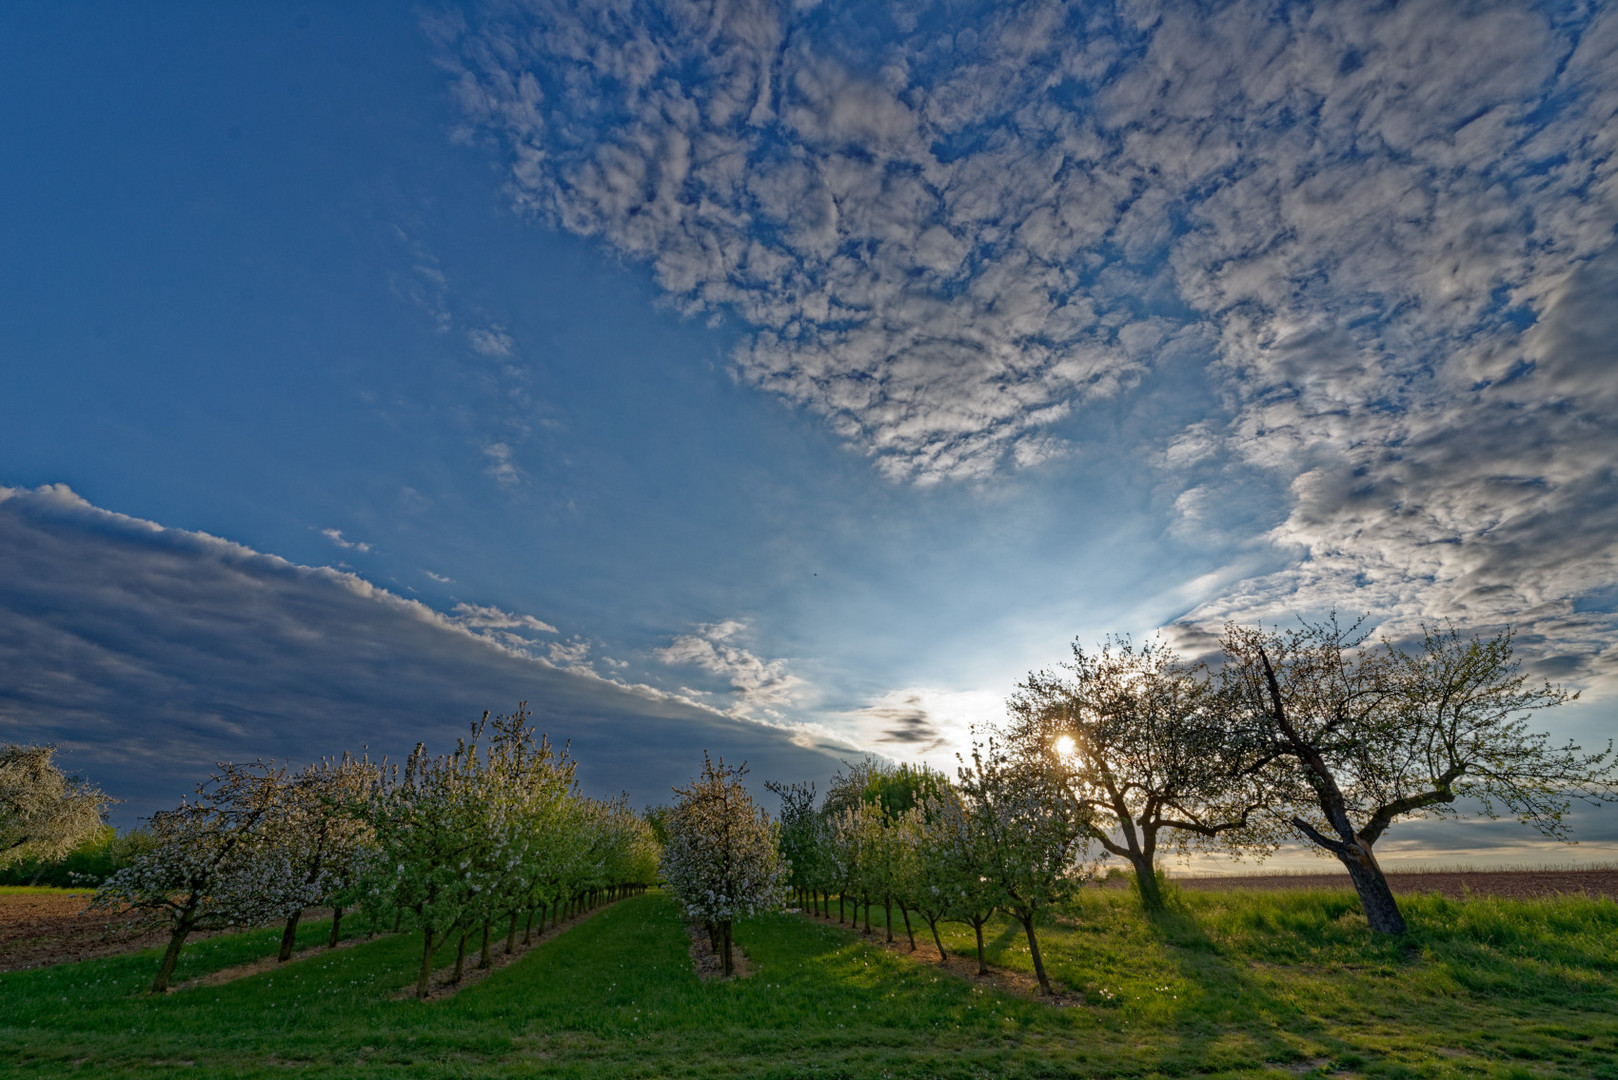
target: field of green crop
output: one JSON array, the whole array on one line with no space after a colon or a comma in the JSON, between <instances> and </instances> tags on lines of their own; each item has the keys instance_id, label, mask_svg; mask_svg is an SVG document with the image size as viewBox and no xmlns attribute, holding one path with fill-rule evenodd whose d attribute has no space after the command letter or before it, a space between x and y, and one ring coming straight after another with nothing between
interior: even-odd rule
<instances>
[{"instance_id":1,"label":"field of green crop","mask_svg":"<svg viewBox=\"0 0 1618 1080\"><path fill-rule=\"evenodd\" d=\"M0 1076L207 1077L950 1077L1182 1076L1553 1077L1618 1079L1618 904L1603 900L1506 901L1405 898L1413 931L1405 940L1373 939L1348 892L1189 893L1156 925L1143 920L1123 891L1092 890L1042 933L1052 978L1084 996L1084 1004L1063 1008L975 984L870 943L859 934L794 915L765 916L737 927L754 974L728 983L702 983L693 975L683 926L670 900L654 893L613 905L453 998L425 1004L396 997L411 980L417 940L411 935L383 936L232 982L142 997L157 959L150 953L0 975ZM183 955L177 982L273 953L278 932L268 930L197 941ZM1026 944L1009 924L995 928L991 961L1006 968L1027 968ZM967 951L967 932L952 932L945 945ZM301 935L313 945L325 931L314 922Z\"/></svg>"}]
</instances>

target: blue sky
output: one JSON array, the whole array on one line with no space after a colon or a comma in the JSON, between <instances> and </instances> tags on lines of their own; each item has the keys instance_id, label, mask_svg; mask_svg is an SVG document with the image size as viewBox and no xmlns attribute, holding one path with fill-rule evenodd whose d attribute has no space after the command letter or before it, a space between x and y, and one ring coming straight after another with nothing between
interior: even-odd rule
<instances>
[{"instance_id":1,"label":"blue sky","mask_svg":"<svg viewBox=\"0 0 1618 1080\"><path fill-rule=\"evenodd\" d=\"M827 777L841 758L867 750L945 764L1029 670L1061 660L1070 640L1161 629L1193 649L1227 618L1276 620L1339 606L1398 636L1435 617L1484 633L1511 622L1533 668L1584 689L1584 701L1544 720L1559 735L1602 742L1614 725L1618 408L1617 160L1618 18L1583 6L1324 5L982 4L684 4L25 6L0 11L0 130L11 164L0 172L0 294L8 333L0 421L0 738L47 739L139 813L171 800L214 759L252 753L302 760L365 742L393 754L529 696L554 736L575 739L587 785L657 801L705 749L753 760L756 778ZM1414 831L1430 849L1531 851L1509 826L1465 843Z\"/></svg>"}]
</instances>

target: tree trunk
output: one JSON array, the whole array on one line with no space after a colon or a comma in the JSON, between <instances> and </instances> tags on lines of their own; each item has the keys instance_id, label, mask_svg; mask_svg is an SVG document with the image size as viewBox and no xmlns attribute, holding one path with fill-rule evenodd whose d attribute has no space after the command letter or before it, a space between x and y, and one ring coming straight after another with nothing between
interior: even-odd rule
<instances>
[{"instance_id":1,"label":"tree trunk","mask_svg":"<svg viewBox=\"0 0 1618 1080\"><path fill-rule=\"evenodd\" d=\"M927 917L930 929L935 940L935 944L938 949L941 961L945 961L948 957L937 928L937 919L929 915Z\"/></svg>"},{"instance_id":2,"label":"tree trunk","mask_svg":"<svg viewBox=\"0 0 1618 1080\"><path fill-rule=\"evenodd\" d=\"M289 961L293 953L296 941L296 933L302 914L301 910L287 918L277 957L278 964Z\"/></svg>"},{"instance_id":3,"label":"tree trunk","mask_svg":"<svg viewBox=\"0 0 1618 1080\"><path fill-rule=\"evenodd\" d=\"M458 939L457 955L452 975L450 982L456 984L460 982L463 976L465 954L467 941L469 936L469 932L463 932Z\"/></svg>"},{"instance_id":4,"label":"tree trunk","mask_svg":"<svg viewBox=\"0 0 1618 1080\"><path fill-rule=\"evenodd\" d=\"M1302 818L1294 817L1291 823L1314 842L1337 856L1347 869L1355 886L1370 928L1375 932L1401 936L1407 928L1382 871L1372 852L1370 843L1356 833L1348 816L1347 802L1335 777L1319 748L1302 738L1287 716L1277 677L1266 653L1260 650L1275 722L1290 744L1288 749L1307 770L1318 801L1327 821L1340 839L1333 840L1323 835Z\"/></svg>"},{"instance_id":5,"label":"tree trunk","mask_svg":"<svg viewBox=\"0 0 1618 1080\"><path fill-rule=\"evenodd\" d=\"M1347 868L1356 890L1369 926L1374 932L1399 936L1406 932L1407 926L1380 866L1362 842L1361 853L1352 852L1339 855L1340 860ZM1362 853L1362 857L1354 857Z\"/></svg>"},{"instance_id":6,"label":"tree trunk","mask_svg":"<svg viewBox=\"0 0 1618 1080\"><path fill-rule=\"evenodd\" d=\"M722 946L722 957L723 975L727 978L733 974L732 933L732 924L730 920L724 920L720 926L720 934Z\"/></svg>"},{"instance_id":7,"label":"tree trunk","mask_svg":"<svg viewBox=\"0 0 1618 1080\"><path fill-rule=\"evenodd\" d=\"M908 914L908 910L901 900L900 907L909 941L910 951L912 952L916 951L916 945L913 930Z\"/></svg>"},{"instance_id":8,"label":"tree trunk","mask_svg":"<svg viewBox=\"0 0 1618 1080\"><path fill-rule=\"evenodd\" d=\"M886 934L886 943L892 943L894 940L891 916L892 904L891 898L884 897L885 926Z\"/></svg>"},{"instance_id":9,"label":"tree trunk","mask_svg":"<svg viewBox=\"0 0 1618 1080\"><path fill-rule=\"evenodd\" d=\"M434 932L429 926L424 931L423 955L417 983L417 997L424 1000L429 996L432 967L432 961L435 950Z\"/></svg>"},{"instance_id":10,"label":"tree trunk","mask_svg":"<svg viewBox=\"0 0 1618 1080\"><path fill-rule=\"evenodd\" d=\"M393 932L397 933L401 930L403 909L401 908L396 910L396 915L393 927Z\"/></svg>"},{"instance_id":11,"label":"tree trunk","mask_svg":"<svg viewBox=\"0 0 1618 1080\"><path fill-rule=\"evenodd\" d=\"M844 903L844 895L840 890L838 897L839 914L838 918L839 926L844 923L845 906Z\"/></svg>"},{"instance_id":12,"label":"tree trunk","mask_svg":"<svg viewBox=\"0 0 1618 1080\"><path fill-rule=\"evenodd\" d=\"M979 921L973 924L976 936L977 957L979 966L978 972L979 976L988 974L983 936L983 922Z\"/></svg>"},{"instance_id":13,"label":"tree trunk","mask_svg":"<svg viewBox=\"0 0 1618 1080\"><path fill-rule=\"evenodd\" d=\"M1025 930L1037 979L1042 993L1049 996L1052 992L1043 964L1034 927L1033 911L1030 911L1026 917L1019 916L1019 920L1022 924Z\"/></svg>"},{"instance_id":14,"label":"tree trunk","mask_svg":"<svg viewBox=\"0 0 1618 1080\"><path fill-rule=\"evenodd\" d=\"M511 914L506 943L506 955L514 953L516 945L516 937L519 918L519 913L514 910Z\"/></svg>"},{"instance_id":15,"label":"tree trunk","mask_svg":"<svg viewBox=\"0 0 1618 1080\"><path fill-rule=\"evenodd\" d=\"M530 944L532 940L532 932L536 911L530 908L528 915L524 937L524 945L526 946Z\"/></svg>"},{"instance_id":16,"label":"tree trunk","mask_svg":"<svg viewBox=\"0 0 1618 1080\"><path fill-rule=\"evenodd\" d=\"M152 995L166 993L182 947L191 930L190 919L182 917L172 930L170 939L162 959L159 970L149 991Z\"/></svg>"},{"instance_id":17,"label":"tree trunk","mask_svg":"<svg viewBox=\"0 0 1618 1080\"><path fill-rule=\"evenodd\" d=\"M864 909L864 933L868 935L872 933L870 896L867 894L862 897Z\"/></svg>"},{"instance_id":18,"label":"tree trunk","mask_svg":"<svg viewBox=\"0 0 1618 1080\"><path fill-rule=\"evenodd\" d=\"M1129 859L1133 867L1142 908L1145 913L1152 915L1161 913L1165 907L1163 896L1156 877L1154 861L1149 855L1130 853Z\"/></svg>"},{"instance_id":19,"label":"tree trunk","mask_svg":"<svg viewBox=\"0 0 1618 1080\"><path fill-rule=\"evenodd\" d=\"M490 947L491 923L486 920L482 927L482 936L479 961L477 966L481 969L488 969L491 965Z\"/></svg>"},{"instance_id":20,"label":"tree trunk","mask_svg":"<svg viewBox=\"0 0 1618 1080\"><path fill-rule=\"evenodd\" d=\"M332 925L328 942L328 948L336 948L339 942L340 925L344 912L343 905L336 905L333 909Z\"/></svg>"}]
</instances>

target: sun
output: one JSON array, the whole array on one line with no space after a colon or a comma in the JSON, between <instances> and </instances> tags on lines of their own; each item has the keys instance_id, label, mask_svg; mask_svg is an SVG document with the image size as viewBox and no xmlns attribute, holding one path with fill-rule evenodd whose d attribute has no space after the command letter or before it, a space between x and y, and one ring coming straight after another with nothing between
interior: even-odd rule
<instances>
[{"instance_id":1,"label":"sun","mask_svg":"<svg viewBox=\"0 0 1618 1080\"><path fill-rule=\"evenodd\" d=\"M1070 735L1062 735L1055 742L1054 747L1058 755L1062 757L1066 757L1072 755L1076 749L1076 742Z\"/></svg>"}]
</instances>

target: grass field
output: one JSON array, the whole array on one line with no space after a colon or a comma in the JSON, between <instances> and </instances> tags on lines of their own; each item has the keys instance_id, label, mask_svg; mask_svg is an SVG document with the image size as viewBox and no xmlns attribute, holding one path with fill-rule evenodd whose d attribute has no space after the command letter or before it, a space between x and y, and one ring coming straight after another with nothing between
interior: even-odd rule
<instances>
[{"instance_id":1,"label":"grass field","mask_svg":"<svg viewBox=\"0 0 1618 1080\"><path fill-rule=\"evenodd\" d=\"M826 1077L1297 1076L1618 1078L1618 904L1608 901L1404 900L1413 931L1405 941L1372 939L1348 892L1187 893L1172 915L1153 925L1139 917L1127 892L1096 890L1066 911L1041 937L1053 978L1085 996L1085 1004L1064 1009L974 984L799 915L773 915L744 923L736 932L756 971L747 980L702 984L692 973L684 930L671 902L656 893L620 902L450 1000L424 1004L395 997L411 980L417 937L385 936L234 982L142 998L157 961L151 953L0 975L0 1076L663 1077ZM278 933L268 930L199 941L183 955L177 981L271 954ZM995 929L993 964L1027 968L1026 946L1007 924ZM968 934L954 929L945 944L966 951ZM300 936L313 945L325 931L314 922Z\"/></svg>"}]
</instances>

